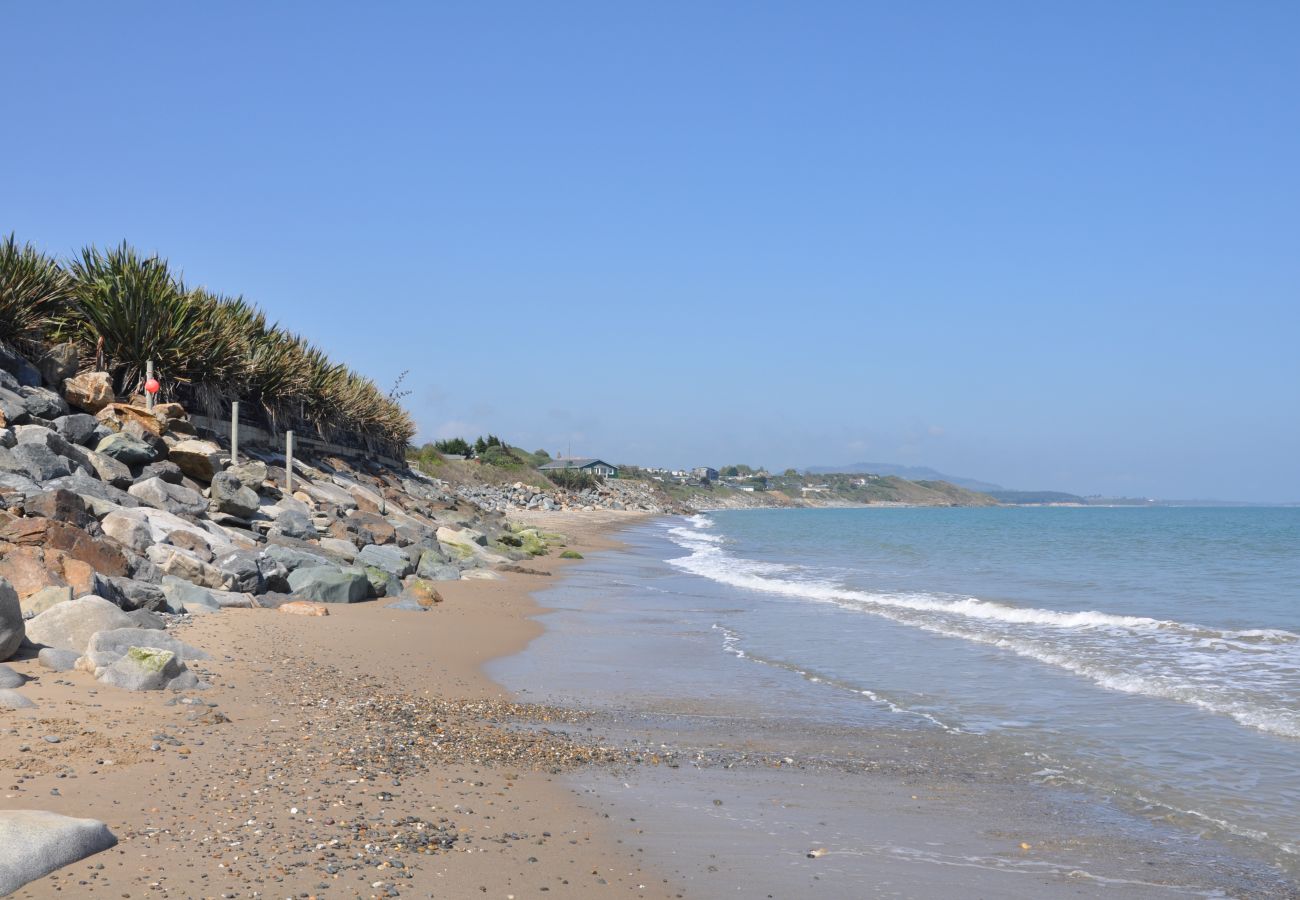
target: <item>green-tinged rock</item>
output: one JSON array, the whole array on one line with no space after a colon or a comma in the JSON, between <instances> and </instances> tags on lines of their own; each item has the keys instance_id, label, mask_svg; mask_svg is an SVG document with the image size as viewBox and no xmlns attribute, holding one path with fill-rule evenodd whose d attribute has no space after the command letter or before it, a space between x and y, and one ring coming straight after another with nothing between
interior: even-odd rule
<instances>
[{"instance_id":1,"label":"green-tinged rock","mask_svg":"<svg viewBox=\"0 0 1300 900\"><path fill-rule=\"evenodd\" d=\"M147 672L154 673L159 673L176 657L172 651L151 648L131 647L125 655Z\"/></svg>"},{"instance_id":2,"label":"green-tinged rock","mask_svg":"<svg viewBox=\"0 0 1300 900\"><path fill-rule=\"evenodd\" d=\"M401 592L401 581L392 573L373 565L368 565L363 568L371 588L371 597L391 597Z\"/></svg>"},{"instance_id":3,"label":"green-tinged rock","mask_svg":"<svg viewBox=\"0 0 1300 900\"><path fill-rule=\"evenodd\" d=\"M566 550L560 554L560 558L565 559L582 559L584 558L582 554L573 550Z\"/></svg>"}]
</instances>

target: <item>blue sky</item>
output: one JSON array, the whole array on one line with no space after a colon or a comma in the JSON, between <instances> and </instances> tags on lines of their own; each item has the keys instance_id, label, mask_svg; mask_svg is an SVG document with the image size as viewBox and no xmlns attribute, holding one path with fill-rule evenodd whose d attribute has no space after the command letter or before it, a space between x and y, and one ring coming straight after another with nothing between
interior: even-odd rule
<instances>
[{"instance_id":1,"label":"blue sky","mask_svg":"<svg viewBox=\"0 0 1300 900\"><path fill-rule=\"evenodd\" d=\"M874 461L921 465L1017 487L1135 495L1300 501L1300 53L1300 6L1290 3L1002 3L112 4L44 2L6 5L0 226L60 254L124 239L169 257L189 282L244 296L385 386L404 369L422 438L491 431L514 443L646 464L687 465L743 461L777 467Z\"/></svg>"}]
</instances>

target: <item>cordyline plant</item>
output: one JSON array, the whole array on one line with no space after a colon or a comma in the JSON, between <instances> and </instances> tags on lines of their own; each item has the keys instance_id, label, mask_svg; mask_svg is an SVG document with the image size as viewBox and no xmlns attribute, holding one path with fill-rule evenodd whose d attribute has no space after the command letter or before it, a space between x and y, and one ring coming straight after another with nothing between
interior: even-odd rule
<instances>
[{"instance_id":1,"label":"cordyline plant","mask_svg":"<svg viewBox=\"0 0 1300 900\"><path fill-rule=\"evenodd\" d=\"M266 320L265 313L241 297L226 297L200 288L188 289L159 256L144 256L125 244L104 251L90 246L65 266L12 236L0 243L0 340L37 355L53 341L75 341L84 369L101 368L108 372L118 393L129 394L141 388L147 362L152 360L163 377L164 399L177 399L210 416L224 416L237 399L275 430L308 427L323 437L373 448L405 446L414 435L414 426L405 410L370 381L330 358L300 337Z\"/></svg>"}]
</instances>

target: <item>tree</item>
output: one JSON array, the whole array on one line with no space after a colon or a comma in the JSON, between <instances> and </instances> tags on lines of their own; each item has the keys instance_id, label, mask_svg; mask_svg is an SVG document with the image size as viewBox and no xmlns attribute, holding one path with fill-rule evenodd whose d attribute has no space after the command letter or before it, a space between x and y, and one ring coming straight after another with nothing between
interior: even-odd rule
<instances>
[{"instance_id":1,"label":"tree","mask_svg":"<svg viewBox=\"0 0 1300 900\"><path fill-rule=\"evenodd\" d=\"M456 438L439 441L434 444L433 448L438 452L445 455L456 455L468 457L471 453L471 446L462 438Z\"/></svg>"},{"instance_id":2,"label":"tree","mask_svg":"<svg viewBox=\"0 0 1300 900\"><path fill-rule=\"evenodd\" d=\"M793 478L798 476L797 470L793 468L787 468L783 474L785 477L789 477Z\"/></svg>"}]
</instances>

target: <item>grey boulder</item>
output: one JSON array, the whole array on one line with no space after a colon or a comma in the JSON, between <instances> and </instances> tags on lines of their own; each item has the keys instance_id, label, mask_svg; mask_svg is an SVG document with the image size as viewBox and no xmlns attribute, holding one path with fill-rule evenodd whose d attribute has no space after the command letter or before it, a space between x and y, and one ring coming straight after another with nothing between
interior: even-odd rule
<instances>
[{"instance_id":1,"label":"grey boulder","mask_svg":"<svg viewBox=\"0 0 1300 900\"><path fill-rule=\"evenodd\" d=\"M110 665L97 672L96 677L100 682L129 691L148 691L174 688L193 687L192 681L182 677L189 672L184 663L173 651L154 647L129 647L126 653Z\"/></svg>"},{"instance_id":2,"label":"grey boulder","mask_svg":"<svg viewBox=\"0 0 1300 900\"><path fill-rule=\"evenodd\" d=\"M152 462L160 456L159 452L148 443L124 433L118 432L105 437L95 446L95 452L101 453L127 465L142 465Z\"/></svg>"},{"instance_id":3,"label":"grey boulder","mask_svg":"<svg viewBox=\"0 0 1300 900\"><path fill-rule=\"evenodd\" d=\"M55 428L58 434L71 444L82 446L87 445L94 436L99 423L94 416L83 413L76 413L58 417L54 421Z\"/></svg>"},{"instance_id":4,"label":"grey boulder","mask_svg":"<svg viewBox=\"0 0 1300 900\"><path fill-rule=\"evenodd\" d=\"M229 472L219 472L212 477L210 492L211 503L217 511L245 519L251 518L258 510L260 501L256 492L242 483L239 478Z\"/></svg>"},{"instance_id":5,"label":"grey boulder","mask_svg":"<svg viewBox=\"0 0 1300 900\"><path fill-rule=\"evenodd\" d=\"M93 635L86 649L86 655L98 653L108 653L117 656L125 656L132 647L150 647L171 652L180 660L204 660L210 658L207 653L183 642L164 631L142 628L131 627L99 632Z\"/></svg>"},{"instance_id":6,"label":"grey boulder","mask_svg":"<svg viewBox=\"0 0 1300 900\"><path fill-rule=\"evenodd\" d=\"M72 475L71 460L57 454L41 443L19 443L10 451L34 481L43 482Z\"/></svg>"},{"instance_id":7,"label":"grey boulder","mask_svg":"<svg viewBox=\"0 0 1300 900\"><path fill-rule=\"evenodd\" d=\"M80 654L74 651L56 649L47 647L40 650L38 654L38 663L43 667L56 672L68 672L74 669Z\"/></svg>"},{"instance_id":8,"label":"grey boulder","mask_svg":"<svg viewBox=\"0 0 1300 900\"><path fill-rule=\"evenodd\" d=\"M16 592L7 580L0 576L0 661L10 659L23 642L26 632L22 609Z\"/></svg>"},{"instance_id":9,"label":"grey boulder","mask_svg":"<svg viewBox=\"0 0 1300 900\"><path fill-rule=\"evenodd\" d=\"M33 708L36 704L16 690L8 689L0 689L0 709L7 709L11 710ZM0 880L3 876L3 848L0 848Z\"/></svg>"},{"instance_id":10,"label":"grey boulder","mask_svg":"<svg viewBox=\"0 0 1300 900\"><path fill-rule=\"evenodd\" d=\"M134 624L127 614L111 603L95 595L91 595L58 604L26 622L27 639L34 644L83 653L92 636L97 632L129 627Z\"/></svg>"},{"instance_id":11,"label":"grey boulder","mask_svg":"<svg viewBox=\"0 0 1300 900\"><path fill-rule=\"evenodd\" d=\"M0 810L0 896L13 893L26 884L61 868L114 846L118 842L104 823L89 819L67 817L46 811L28 810Z\"/></svg>"},{"instance_id":12,"label":"grey boulder","mask_svg":"<svg viewBox=\"0 0 1300 900\"><path fill-rule=\"evenodd\" d=\"M366 599L371 586L365 573L354 569L343 570L333 566L312 566L294 569L288 579L292 593L302 599L331 603L352 603Z\"/></svg>"},{"instance_id":13,"label":"grey boulder","mask_svg":"<svg viewBox=\"0 0 1300 900\"><path fill-rule=\"evenodd\" d=\"M174 515L197 517L207 512L208 504L198 492L179 484L173 484L155 476L136 483L127 490L129 494L149 506L166 511Z\"/></svg>"},{"instance_id":14,"label":"grey boulder","mask_svg":"<svg viewBox=\"0 0 1300 900\"><path fill-rule=\"evenodd\" d=\"M411 563L406 553L392 545L381 545L371 544L362 548L356 558L357 565L371 566L381 569L394 575L399 579L413 573L417 567Z\"/></svg>"},{"instance_id":15,"label":"grey boulder","mask_svg":"<svg viewBox=\"0 0 1300 900\"><path fill-rule=\"evenodd\" d=\"M27 677L19 673L6 665L0 665L0 689L12 689L20 687L28 680Z\"/></svg>"}]
</instances>

